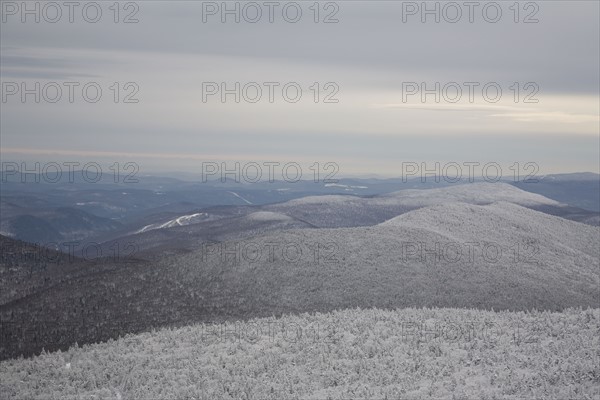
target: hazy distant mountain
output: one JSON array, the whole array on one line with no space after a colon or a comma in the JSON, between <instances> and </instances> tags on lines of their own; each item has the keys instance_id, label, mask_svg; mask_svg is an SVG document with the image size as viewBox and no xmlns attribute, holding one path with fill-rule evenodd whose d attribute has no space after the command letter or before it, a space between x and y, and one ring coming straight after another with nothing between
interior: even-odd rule
<instances>
[{"instance_id":1,"label":"hazy distant mountain","mask_svg":"<svg viewBox=\"0 0 600 400\"><path fill-rule=\"evenodd\" d=\"M193 210L185 214L173 213L161 213L143 222L139 222L106 239L109 244L115 240L121 243L134 242L141 253L148 252L155 254L168 249L192 249L207 241L221 241L293 228L331 228L365 226L375 225L409 211L432 205L458 201L473 204L488 204L495 201L505 201L569 219L594 225L600 225L600 218L597 213L568 206L540 195L521 190L505 183L475 183L432 189L417 190L410 189L374 196L335 195L309 196L280 203L257 206L234 206L214 207ZM266 212L286 216L285 220L271 220L244 219L241 217L258 212Z\"/></svg>"},{"instance_id":2,"label":"hazy distant mountain","mask_svg":"<svg viewBox=\"0 0 600 400\"><path fill-rule=\"evenodd\" d=\"M74 182L65 172L59 182L50 183L43 177L27 176L27 183L22 183L20 174L9 175L3 180L0 202L0 232L28 241L45 242L69 240L75 236L96 241L108 241L123 237L144 229L157 228L178 230L179 225L190 225L202 219L194 217L181 224L175 222L197 213L207 214L209 219L246 214L260 210L281 212L313 227L331 227L372 225L430 202L411 198L407 189L420 189L433 188L441 192L430 192L425 196L452 196L452 192L444 193L444 188L464 186L429 177L424 183L418 178L407 179L341 179L336 182L299 181L294 183L278 181L249 184L242 182L211 180L204 183L144 175L136 176L137 182L122 183L122 177L115 183L115 177L107 171L99 182L93 183L84 179L81 171L74 171ZM524 205L551 214L594 225L600 224L599 198L598 176L593 174L546 175L537 183L519 183L514 185L530 192L538 192L559 202L538 204L534 201ZM201 225L184 232L190 236L183 242L196 244L194 237L206 237ZM159 242L160 233L154 246L149 240L140 240L143 248L165 248L166 243ZM105 220L83 221L81 213L64 213L66 209L79 211ZM405 194L399 196L386 194L399 191ZM485 199L462 199L474 203ZM286 204L286 202L301 198L305 200ZM178 233L172 232L167 235L175 238ZM497 183L496 190L500 190L502 183ZM331 202L333 207L321 207ZM59 219L51 213L62 214ZM45 215L40 214L39 210L45 210Z\"/></svg>"},{"instance_id":3,"label":"hazy distant mountain","mask_svg":"<svg viewBox=\"0 0 600 400\"><path fill-rule=\"evenodd\" d=\"M12 217L3 218L0 225L2 233L18 239L33 243L39 243L45 245L68 241L82 240L99 236L104 233L114 231L122 227L119 222L106 218L99 217L83 211L72 208L63 207L51 209L39 209L23 208L12 206Z\"/></svg>"},{"instance_id":4,"label":"hazy distant mountain","mask_svg":"<svg viewBox=\"0 0 600 400\"><path fill-rule=\"evenodd\" d=\"M515 186L527 191L534 192L569 205L591 211L600 212L600 175L593 173L575 173L569 174L548 175L540 177L534 182L530 183L524 182L513 183Z\"/></svg>"}]
</instances>

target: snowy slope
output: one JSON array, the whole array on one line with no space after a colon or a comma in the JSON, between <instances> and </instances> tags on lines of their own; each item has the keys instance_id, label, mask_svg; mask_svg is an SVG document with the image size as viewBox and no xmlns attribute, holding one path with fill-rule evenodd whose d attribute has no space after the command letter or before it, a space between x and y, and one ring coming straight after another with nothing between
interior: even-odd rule
<instances>
[{"instance_id":1,"label":"snowy slope","mask_svg":"<svg viewBox=\"0 0 600 400\"><path fill-rule=\"evenodd\" d=\"M570 309L560 313L522 313L450 309L354 310L327 313L292 315L216 325L201 324L128 336L118 340L25 359L3 361L0 365L0 385L5 399L160 399L365 399L452 399L591 399L597 397L597 378L600 372L596 357L599 311Z\"/></svg>"},{"instance_id":2,"label":"snowy slope","mask_svg":"<svg viewBox=\"0 0 600 400\"><path fill-rule=\"evenodd\" d=\"M368 197L331 195L325 196L311 196L278 204L263 206L264 210L279 212L302 219L320 227L346 227L372 225L379 223L411 210L423 207L454 202L462 202L472 204L487 204L499 201L504 201L528 207L561 207L560 203L540 195L524 191L506 183L474 183L435 189L414 189L404 190L384 195Z\"/></svg>"},{"instance_id":3,"label":"snowy slope","mask_svg":"<svg viewBox=\"0 0 600 400\"><path fill-rule=\"evenodd\" d=\"M428 207L412 211L376 226L351 228L291 230L237 242L239 248L263 249L258 257L241 257L233 262L217 253L200 263L201 253L191 253L178 260L179 267L186 280L202 280L201 274L220 275L224 302L228 295L245 298L242 309L263 311L328 309L357 306L426 306L471 307L503 309L561 309L565 307L595 305L600 301L598 267L600 256L598 228L552 216L510 203L499 202L488 205L453 203Z\"/></svg>"},{"instance_id":4,"label":"snowy slope","mask_svg":"<svg viewBox=\"0 0 600 400\"><path fill-rule=\"evenodd\" d=\"M421 206L428 205L441 204L451 202L463 202L475 204L487 204L492 202L503 201L525 206L542 205L559 205L559 202L549 199L541 195L524 191L506 183L490 183L482 182L462 185L459 185L436 189L422 190L408 189L381 196L381 198L390 199L390 198L408 205L417 205Z\"/></svg>"},{"instance_id":5,"label":"snowy slope","mask_svg":"<svg viewBox=\"0 0 600 400\"><path fill-rule=\"evenodd\" d=\"M561 203L540 195L522 190L506 183L490 183L480 182L470 184L458 185L435 189L408 189L369 198L363 198L355 196L328 195L324 196L310 196L289 201L283 204L291 206L297 206L313 204L335 206L354 203L383 204L395 203L410 206L422 206L447 203L448 202L463 202L475 204L484 204L499 201L504 201L522 205L557 205Z\"/></svg>"}]
</instances>

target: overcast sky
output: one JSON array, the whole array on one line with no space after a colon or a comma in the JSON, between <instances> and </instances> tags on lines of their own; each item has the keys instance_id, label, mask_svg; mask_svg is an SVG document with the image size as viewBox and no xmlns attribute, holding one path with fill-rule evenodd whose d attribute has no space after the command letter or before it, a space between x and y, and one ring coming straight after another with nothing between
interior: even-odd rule
<instances>
[{"instance_id":1,"label":"overcast sky","mask_svg":"<svg viewBox=\"0 0 600 400\"><path fill-rule=\"evenodd\" d=\"M111 2L99 2L103 14L96 24L85 21L82 6L75 8L71 24L67 7L61 6L62 16L55 24L44 20L58 18L54 8L40 9L40 23L34 21L35 15L22 15L21 2L2 2L1 45L1 149L3 159L136 161L144 171L172 170L192 171L203 161L259 161L337 162L342 174L397 175L402 162L497 162L507 166L515 162L537 162L542 172L599 171L600 146L599 51L599 3L595 1L555 1L521 2L517 16L512 1L498 1L503 15L496 17L497 7L481 1L473 10L473 22L469 22L469 8L462 6L460 19L454 6L440 1L440 22L420 12L421 2L367 1L321 2L316 24L314 2L280 2L274 8L273 23L269 22L269 8L259 1L262 17L255 23L245 21L256 17L256 7L240 5L240 23L234 22L235 15L221 15L221 2L142 1L120 6L117 24ZM220 93L203 97L207 82L224 83L230 88L257 81L263 95L255 104L228 94L223 104ZM52 83L37 104L32 93L21 99L21 83L32 89L38 81L41 88L54 81L63 88L62 98L54 104L46 100L56 95ZM94 104L82 98L81 88L92 81L102 89L101 99ZM302 87L302 97L296 102L286 101L281 88L290 81ZM447 89L436 103L434 93L422 98L419 88L409 82ZM64 82L76 82L72 104ZM275 82L273 102L269 102L269 88L263 82ZM249 86L245 96L251 100L256 94L255 87ZM473 100L464 82L474 82ZM92 20L96 9L88 7L85 17ZM289 22L296 18L297 3L303 14L296 23ZM496 87L503 89L498 101L493 102ZM487 100L481 91L487 83L489 88ZM137 103L123 102L128 93ZM122 23L128 15L138 23ZM320 99L315 104L316 81ZM119 101L113 99L118 85ZM295 96L293 86L286 94ZM339 22L324 23L325 18ZM455 89L458 82L462 96Z\"/></svg>"}]
</instances>

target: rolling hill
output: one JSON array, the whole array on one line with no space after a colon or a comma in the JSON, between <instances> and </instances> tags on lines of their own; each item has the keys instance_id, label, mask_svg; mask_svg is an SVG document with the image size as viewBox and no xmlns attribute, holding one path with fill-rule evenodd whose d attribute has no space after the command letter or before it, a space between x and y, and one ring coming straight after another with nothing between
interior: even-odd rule
<instances>
[{"instance_id":1,"label":"rolling hill","mask_svg":"<svg viewBox=\"0 0 600 400\"><path fill-rule=\"evenodd\" d=\"M433 205L451 202L460 202L483 205L498 201L506 201L549 214L598 226L600 222L598 213L574 208L536 194L524 191L506 183L475 183L434 189L409 189L380 195L363 197L352 195L339 195L309 196L280 203L257 206L238 206L216 207L194 210L187 214L202 214L202 218L193 219L183 226L176 226L179 218L184 218L188 215L174 214L152 219L150 227L159 229L148 229L148 222L140 223L117 237L112 237L105 239L110 246L115 241L121 243L137 243L141 257L159 254L166 249L177 249L189 251L200 246L204 241L224 241L293 228L330 228L372 226L412 210ZM286 223L275 221L248 221L243 217L258 212L268 212L289 217Z\"/></svg>"},{"instance_id":2,"label":"rolling hill","mask_svg":"<svg viewBox=\"0 0 600 400\"><path fill-rule=\"evenodd\" d=\"M186 253L162 257L151 263L123 264L104 273L77 277L53 286L40 295L34 295L0 306L0 316L5 323L5 344L0 350L0 357L5 358L19 354L35 354L44 346L48 349L66 348L70 344L104 340L128 332L138 332L162 325L182 325L202 321L218 321L312 311L327 311L346 308L448 307L505 310L562 310L569 307L597 307L600 299L598 291L598 228L550 215L504 201L480 205L458 202L425 206L392 218L378 225L347 228L291 229L297 221L286 214L267 211L235 217L239 227L247 226L246 236L219 242L205 241ZM29 343L22 343L22 326L47 333ZM279 230L266 234L259 226L266 224L282 224ZM479 196L477 185L471 201L485 203L492 199ZM51 330L58 326L69 326L69 333ZM224 237L231 231L225 226Z\"/></svg>"}]
</instances>

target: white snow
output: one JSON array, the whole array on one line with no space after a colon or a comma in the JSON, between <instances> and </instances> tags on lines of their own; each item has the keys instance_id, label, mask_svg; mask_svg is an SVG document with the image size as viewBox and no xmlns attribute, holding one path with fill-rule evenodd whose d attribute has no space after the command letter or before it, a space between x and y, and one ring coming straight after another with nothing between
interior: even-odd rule
<instances>
[{"instance_id":1,"label":"white snow","mask_svg":"<svg viewBox=\"0 0 600 400\"><path fill-rule=\"evenodd\" d=\"M152 230L158 229L169 228L179 226L183 226L188 225L199 222L207 218L209 214L203 213L196 213L194 214L181 216L163 223L158 223L147 225L142 228L134 233L136 234L146 232Z\"/></svg>"},{"instance_id":2,"label":"white snow","mask_svg":"<svg viewBox=\"0 0 600 400\"><path fill-rule=\"evenodd\" d=\"M368 398L389 399L459 398L463 399L596 398L598 367L596 353L598 309L585 310L569 309L562 312L499 312L463 309L413 309L385 310L368 308L339 310L327 313L303 314L229 322L214 326L207 323L130 335L114 340L28 358L3 361L0 366L4 391L12 398L44 399L53 398L171 398L332 399ZM55 368L66 360L72 360L72 369Z\"/></svg>"}]
</instances>

